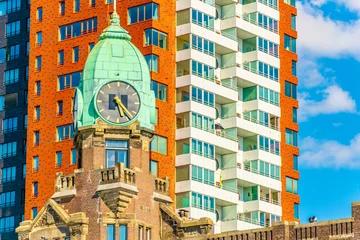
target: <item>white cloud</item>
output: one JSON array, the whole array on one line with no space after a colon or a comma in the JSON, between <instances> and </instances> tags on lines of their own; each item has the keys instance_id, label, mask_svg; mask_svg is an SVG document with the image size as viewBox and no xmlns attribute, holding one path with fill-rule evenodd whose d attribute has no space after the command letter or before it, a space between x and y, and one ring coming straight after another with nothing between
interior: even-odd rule
<instances>
[{"instance_id":1,"label":"white cloud","mask_svg":"<svg viewBox=\"0 0 360 240\"><path fill-rule=\"evenodd\" d=\"M335 122L331 124L335 127L339 127L342 126L342 123L338 122Z\"/></svg>"},{"instance_id":2,"label":"white cloud","mask_svg":"<svg viewBox=\"0 0 360 240\"><path fill-rule=\"evenodd\" d=\"M324 114L332 114L344 112L352 113L356 113L356 103L351 96L349 92L345 91L337 85L331 85L325 89L317 92L317 95L320 95L321 99L317 101L311 96L307 93L300 93L298 98L299 102L299 121L306 121L309 117Z\"/></svg>"},{"instance_id":3,"label":"white cloud","mask_svg":"<svg viewBox=\"0 0 360 240\"><path fill-rule=\"evenodd\" d=\"M300 86L306 88L312 88L321 86L325 86L329 84L335 84L336 77L335 79L334 75L335 71L330 68L327 68L316 62L316 60L311 58L306 57L301 54L299 56L299 67L298 67Z\"/></svg>"},{"instance_id":4,"label":"white cloud","mask_svg":"<svg viewBox=\"0 0 360 240\"><path fill-rule=\"evenodd\" d=\"M300 158L301 164L307 167L311 167L318 168L316 167L327 168L360 168L360 133L352 139L348 145L343 144L333 140L323 140L315 139L311 137L307 137L301 140L300 144L300 148L302 151Z\"/></svg>"},{"instance_id":5,"label":"white cloud","mask_svg":"<svg viewBox=\"0 0 360 240\"><path fill-rule=\"evenodd\" d=\"M360 20L346 22L333 20L328 17L318 8L315 5L320 5L324 1L313 1L313 5L308 3L299 4L297 5L298 11L298 23L299 43L300 51L304 51L307 57L311 56L314 57L328 57L332 58L353 57L360 60L360 44L358 44L358 39L360 39ZM354 9L358 7L360 12L360 0L352 1L347 4Z\"/></svg>"}]
</instances>

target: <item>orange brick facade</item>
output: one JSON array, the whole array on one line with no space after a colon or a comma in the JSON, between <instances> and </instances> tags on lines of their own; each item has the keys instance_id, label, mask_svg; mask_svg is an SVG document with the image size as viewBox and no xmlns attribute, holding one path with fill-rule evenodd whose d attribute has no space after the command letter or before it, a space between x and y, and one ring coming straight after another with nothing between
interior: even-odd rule
<instances>
[{"instance_id":1,"label":"orange brick facade","mask_svg":"<svg viewBox=\"0 0 360 240\"><path fill-rule=\"evenodd\" d=\"M57 91L57 76L82 70L89 52L89 43L96 43L103 29L108 26L110 14L113 8L113 3L108 5L103 2L97 1L96 6L91 8L88 1L81 1L80 11L74 14L72 1L66 1L65 15L59 16L59 2L47 1L32 1L31 11L30 56L29 70L30 74L29 83L29 102L28 109L29 114L27 152L27 167L26 190L25 219L31 219L31 211L33 207L41 208L54 192L55 175L57 171L69 175L79 165L70 165L70 155L74 140L70 139L60 142L56 142L56 127L72 123L72 100L74 93L73 89ZM167 155L152 152L150 158L159 162L159 178L167 176L173 181L175 172L175 43L175 1L122 0L118 2L117 11L120 17L122 26L131 34L133 43L146 55L151 53L159 56L159 73L152 72L151 76L153 80L167 85L167 102L157 100L156 105L158 109L158 124L155 128L155 133L161 136L167 137ZM59 42L59 26L72 23L94 17L98 17L97 32L65 40ZM159 4L159 20L149 20L131 25L127 25L127 8L144 4L154 2ZM144 29L153 28L168 34L167 50L154 46L144 46ZM55 156L57 151L62 151L62 167L55 168ZM78 63L72 63L72 48L79 46L79 59ZM64 107L63 116L56 115L57 103L62 99ZM42 56L42 67L40 71L35 71L35 60L36 56ZM64 50L65 58L63 67L58 65L58 55L59 50ZM39 121L34 121L34 106L40 106L41 116ZM42 30L43 41L42 46L36 46L36 34ZM38 172L33 171L33 156L39 156L39 168ZM34 131L40 131L40 146L34 146ZM35 96L35 81L41 81L41 92L39 96ZM38 196L34 197L32 191L33 182L39 182ZM40 6L43 10L43 17L41 23L37 19L37 10ZM174 184L170 184L170 196L174 199Z\"/></svg>"},{"instance_id":2,"label":"orange brick facade","mask_svg":"<svg viewBox=\"0 0 360 240\"><path fill-rule=\"evenodd\" d=\"M297 85L298 81L297 77L292 75L292 61L298 61L298 57L296 53L289 51L284 48L284 33L294 38L297 38L297 32L291 28L291 15L297 15L297 10L293 7L283 1L279 1L280 21L279 31L280 37L280 81L281 91L280 96L281 118L281 148L282 166L281 170L282 192L282 220L289 221L294 221L294 203L300 203L300 199L298 195L286 192L286 176L295 179L299 179L300 175L298 171L294 170L293 155L299 155L299 149L286 143L285 131L288 129L298 132L298 124L293 122L292 112L293 108L298 108L298 101L292 98L285 96L285 81L287 81Z\"/></svg>"}]
</instances>

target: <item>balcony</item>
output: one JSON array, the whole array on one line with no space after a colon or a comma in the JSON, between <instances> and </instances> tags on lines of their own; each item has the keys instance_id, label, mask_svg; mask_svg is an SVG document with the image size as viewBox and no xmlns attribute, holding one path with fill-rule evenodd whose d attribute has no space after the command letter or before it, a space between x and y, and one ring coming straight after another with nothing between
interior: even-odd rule
<instances>
[{"instance_id":1,"label":"balcony","mask_svg":"<svg viewBox=\"0 0 360 240\"><path fill-rule=\"evenodd\" d=\"M53 199L70 198L74 197L76 194L75 179L75 175L73 174L65 175L64 176L62 172L60 172L56 174L56 181L55 192L52 196Z\"/></svg>"},{"instance_id":2,"label":"balcony","mask_svg":"<svg viewBox=\"0 0 360 240\"><path fill-rule=\"evenodd\" d=\"M155 185L154 186L154 191L153 196L155 200L162 202L169 203L173 202L169 196L169 193L170 181L168 177L164 177L166 178L155 178L154 181Z\"/></svg>"}]
</instances>

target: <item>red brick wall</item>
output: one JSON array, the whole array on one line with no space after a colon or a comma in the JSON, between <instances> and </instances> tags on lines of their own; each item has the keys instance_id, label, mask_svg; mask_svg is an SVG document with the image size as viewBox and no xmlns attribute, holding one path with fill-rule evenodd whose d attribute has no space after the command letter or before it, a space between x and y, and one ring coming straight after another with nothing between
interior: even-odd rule
<instances>
[{"instance_id":1,"label":"red brick wall","mask_svg":"<svg viewBox=\"0 0 360 240\"><path fill-rule=\"evenodd\" d=\"M29 102L28 107L29 113L27 155L26 199L25 210L25 219L30 219L31 208L37 206L39 210L54 191L55 173L60 171L66 174L72 173L77 166L70 166L70 151L73 146L72 139L56 143L56 126L72 123L72 105L73 89L57 91L57 76L60 75L82 70L88 54L88 44L97 41L103 29L108 26L109 16L114 4L106 5L101 1L97 1L96 7L91 8L88 1L81 1L80 13L73 13L73 6L70 1L66 1L66 11L64 16L59 16L59 7L58 2L39 0L32 2L31 11L30 51L29 76ZM120 16L122 26L129 31L132 37L132 42L141 50L144 55L151 53L159 55L159 73L152 73L152 79L167 85L168 89L167 103L157 100L156 104L159 111L159 123L155 128L156 134L168 137L168 151L167 155L152 153L151 158L159 161L159 177L167 176L174 180L175 166L175 68L175 1L155 0L159 5L159 21L150 20L127 26L127 8L150 2L150 0L120 0L118 4L118 12ZM58 42L58 36L59 26L90 18L98 17L98 32ZM144 30L152 27L168 34L168 49L166 50L151 46L144 47L143 34ZM55 168L55 157L56 151L63 151L63 163L61 168ZM56 104L59 99L64 101L64 112L62 117L56 117ZM57 53L60 49L65 51L65 61L64 66L57 66ZM72 63L72 50L74 46L79 46L80 55L78 63ZM41 121L34 122L33 108L38 105L41 107ZM32 156L39 156L39 172L32 172ZM35 57L42 55L42 68L40 72L35 72ZM40 146L34 147L33 142L33 131L40 131ZM39 182L39 194L36 198L32 196L32 184L35 180ZM41 95L34 98L34 83L41 80ZM36 48L36 33L40 30L43 34L43 45ZM36 22L36 12L38 7L43 7L43 22ZM174 184L171 188L171 196L174 197Z\"/></svg>"},{"instance_id":2,"label":"red brick wall","mask_svg":"<svg viewBox=\"0 0 360 240\"><path fill-rule=\"evenodd\" d=\"M284 49L284 33L292 37L297 38L297 32L291 28L291 15L297 15L297 9L285 3L281 0L279 1L280 21L279 27L280 41L280 81L281 91L280 96L281 118L280 126L281 128L281 147L282 167L281 171L282 191L282 196L281 196L283 215L282 220L290 221L294 220L294 203L299 203L300 199L298 195L286 192L286 177L290 177L295 179L299 179L299 172L294 170L293 161L293 155L299 155L299 149L290 145L286 144L285 131L286 128L290 129L294 131L298 131L298 125L292 121L292 111L293 107L298 108L298 101L292 98L285 96L285 81L287 81L297 85L298 81L297 77L292 76L292 60L297 61L298 59L297 53L296 54Z\"/></svg>"}]
</instances>

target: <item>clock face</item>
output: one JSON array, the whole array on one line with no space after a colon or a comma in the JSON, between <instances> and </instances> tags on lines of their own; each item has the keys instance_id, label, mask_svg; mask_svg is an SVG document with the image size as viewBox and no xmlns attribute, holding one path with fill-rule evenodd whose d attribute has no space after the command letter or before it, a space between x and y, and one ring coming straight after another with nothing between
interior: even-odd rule
<instances>
[{"instance_id":1,"label":"clock face","mask_svg":"<svg viewBox=\"0 0 360 240\"><path fill-rule=\"evenodd\" d=\"M137 117L140 107L140 100L139 95L135 88L129 84L125 82L119 81L113 81L115 82L110 82L102 86L98 93L96 97L96 106L97 110L100 115L105 121L117 124L124 124L131 121Z\"/></svg>"}]
</instances>

